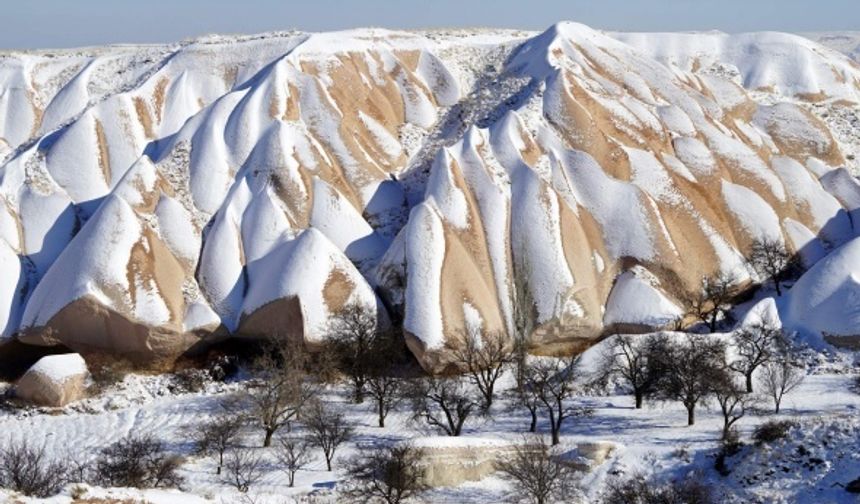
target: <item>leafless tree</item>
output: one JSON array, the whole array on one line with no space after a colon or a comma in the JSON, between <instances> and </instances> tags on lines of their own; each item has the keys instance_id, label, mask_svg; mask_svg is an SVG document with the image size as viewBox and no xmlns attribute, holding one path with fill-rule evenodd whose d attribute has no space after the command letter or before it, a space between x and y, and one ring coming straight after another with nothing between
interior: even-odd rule
<instances>
[{"instance_id":1,"label":"leafless tree","mask_svg":"<svg viewBox=\"0 0 860 504\"><path fill-rule=\"evenodd\" d=\"M335 356L340 368L345 374L353 390L353 399L356 404L364 401L365 389L374 361L374 354L381 332L377 325L376 314L364 306L358 303L351 303L346 305L331 318L326 329L327 340L333 349Z\"/></svg>"},{"instance_id":2,"label":"leafless tree","mask_svg":"<svg viewBox=\"0 0 860 504\"><path fill-rule=\"evenodd\" d=\"M16 491L28 496L44 498L57 494L66 483L68 475L64 464L60 461L49 460L44 447L35 447L22 442L16 442L0 450L0 487Z\"/></svg>"},{"instance_id":3,"label":"leafless tree","mask_svg":"<svg viewBox=\"0 0 860 504\"><path fill-rule=\"evenodd\" d=\"M795 362L789 354L775 359L764 365L760 376L760 380L764 393L771 397L774 403L774 413L779 413L783 397L798 387L802 382L805 377L805 371L802 366Z\"/></svg>"},{"instance_id":4,"label":"leafless tree","mask_svg":"<svg viewBox=\"0 0 860 504\"><path fill-rule=\"evenodd\" d=\"M291 343L285 340L276 340L270 344L268 349L254 363L256 379L247 390L243 408L251 419L259 423L264 431L264 447L271 446L272 437L277 430L285 426L289 428L290 424L297 416L302 407L315 393L317 389L316 384L311 381L305 370L306 354L300 343Z\"/></svg>"},{"instance_id":5,"label":"leafless tree","mask_svg":"<svg viewBox=\"0 0 860 504\"><path fill-rule=\"evenodd\" d=\"M194 426L192 432L196 445L197 453L217 455L218 459L216 474L220 476L224 462L224 455L230 448L234 447L244 422L241 416L229 413L220 413L206 421Z\"/></svg>"},{"instance_id":6,"label":"leafless tree","mask_svg":"<svg viewBox=\"0 0 860 504\"><path fill-rule=\"evenodd\" d=\"M711 332L715 332L719 321L727 316L732 307L732 303L735 293L737 280L734 275L720 273L720 274L703 278L699 292L688 293L686 301L690 314L696 317L707 325Z\"/></svg>"},{"instance_id":7,"label":"leafless tree","mask_svg":"<svg viewBox=\"0 0 860 504\"><path fill-rule=\"evenodd\" d=\"M386 447L363 450L347 462L347 472L352 481L345 494L357 502L369 502L378 500L390 504L398 504L418 495L429 489L424 480L425 470L421 463L424 452L407 443Z\"/></svg>"},{"instance_id":8,"label":"leafless tree","mask_svg":"<svg viewBox=\"0 0 860 504\"><path fill-rule=\"evenodd\" d=\"M781 283L789 278L798 268L798 262L792 254L787 250L782 242L774 239L765 238L756 240L751 244L748 262L763 279L773 281L777 296L781 296Z\"/></svg>"},{"instance_id":9,"label":"leafless tree","mask_svg":"<svg viewBox=\"0 0 860 504\"><path fill-rule=\"evenodd\" d=\"M477 411L480 405L475 392L461 379L457 377L442 377L428 376L417 379L412 382L408 392L413 408L413 419L422 419L429 425L440 430L449 436L459 436L467 419Z\"/></svg>"},{"instance_id":10,"label":"leafless tree","mask_svg":"<svg viewBox=\"0 0 860 504\"><path fill-rule=\"evenodd\" d=\"M528 375L528 362L527 343L526 339L518 335L514 341L514 349L513 353L514 365L514 373L515 381L514 386L509 393L512 397L511 407L515 410L522 408L527 410L530 415L530 421L529 432L534 433L537 429L538 412L540 407L539 399L534 388L530 387L527 379Z\"/></svg>"},{"instance_id":11,"label":"leafless tree","mask_svg":"<svg viewBox=\"0 0 860 504\"><path fill-rule=\"evenodd\" d=\"M759 402L759 398L751 393L747 393L744 388L737 383L731 373L724 369L716 374L713 392L723 418L723 426L721 436L722 441L729 441L733 426L743 417L755 409Z\"/></svg>"},{"instance_id":12,"label":"leafless tree","mask_svg":"<svg viewBox=\"0 0 860 504\"><path fill-rule=\"evenodd\" d=\"M600 357L599 372L598 380L606 380L616 377L624 381L632 390L634 396L636 409L640 409L643 403L643 399L654 392L664 372L661 366L665 362L662 356L665 352L665 339L652 336L614 335L606 344Z\"/></svg>"},{"instance_id":13,"label":"leafless tree","mask_svg":"<svg viewBox=\"0 0 860 504\"><path fill-rule=\"evenodd\" d=\"M404 351L403 339L394 330L378 334L366 383L367 394L375 404L379 428L385 427L385 420L392 409L404 399L406 387L406 382L399 376L398 361L402 358Z\"/></svg>"},{"instance_id":14,"label":"leafless tree","mask_svg":"<svg viewBox=\"0 0 860 504\"><path fill-rule=\"evenodd\" d=\"M241 447L237 447L230 450L227 455L224 466L225 471L222 475L222 480L233 486L241 493L247 493L251 486L259 482L262 478L264 474L264 463L260 454L251 448Z\"/></svg>"},{"instance_id":15,"label":"leafless tree","mask_svg":"<svg viewBox=\"0 0 860 504\"><path fill-rule=\"evenodd\" d=\"M293 487L296 473L307 465L311 461L310 444L308 440L302 437L290 435L279 438L276 455L280 463L281 469L287 474L289 487Z\"/></svg>"},{"instance_id":16,"label":"leafless tree","mask_svg":"<svg viewBox=\"0 0 860 504\"><path fill-rule=\"evenodd\" d=\"M744 376L746 392L753 393L753 373L761 366L780 354L786 352L788 345L788 341L783 330L770 320L765 320L740 328L733 333L732 338L738 358L730 363L730 368Z\"/></svg>"},{"instance_id":17,"label":"leafless tree","mask_svg":"<svg viewBox=\"0 0 860 504\"><path fill-rule=\"evenodd\" d=\"M465 372L473 384L480 392L483 398L482 410L489 412L494 400L496 383L503 373L505 369L513 360L513 349L507 338L503 332L488 332L482 335L479 329L469 329L461 334L456 340L448 346L455 365Z\"/></svg>"},{"instance_id":18,"label":"leafless tree","mask_svg":"<svg viewBox=\"0 0 860 504\"><path fill-rule=\"evenodd\" d=\"M579 362L577 358L571 359L542 359L526 364L525 375L526 387L536 396L539 407L544 410L549 420L553 445L559 444L562 425L567 418L586 416L593 413L591 409L571 402L576 392L575 380Z\"/></svg>"},{"instance_id":19,"label":"leafless tree","mask_svg":"<svg viewBox=\"0 0 860 504\"><path fill-rule=\"evenodd\" d=\"M103 449L95 462L96 481L103 486L129 487L140 488L175 487L182 485L183 479L177 472L182 462L181 458L167 453L162 443L149 434L143 435L130 435Z\"/></svg>"},{"instance_id":20,"label":"leafless tree","mask_svg":"<svg viewBox=\"0 0 860 504\"><path fill-rule=\"evenodd\" d=\"M331 408L321 401L311 401L303 411L302 418L309 431L310 442L322 450L326 461L328 471L332 471L332 461L338 447L353 436L354 428L348 423L344 414Z\"/></svg>"},{"instance_id":21,"label":"leafless tree","mask_svg":"<svg viewBox=\"0 0 860 504\"><path fill-rule=\"evenodd\" d=\"M552 448L543 436L535 435L527 438L525 442L515 447L514 454L501 460L497 464L497 468L512 485L518 501L526 500L535 504L546 504L564 499L568 495L573 483L574 472L571 468L558 460L552 452Z\"/></svg>"},{"instance_id":22,"label":"leafless tree","mask_svg":"<svg viewBox=\"0 0 860 504\"><path fill-rule=\"evenodd\" d=\"M665 361L662 365L666 372L658 387L658 394L661 398L680 401L688 411L688 425L695 425L695 407L713 393L715 384L722 370L725 360L725 345L707 336L687 334L683 342L666 344Z\"/></svg>"}]
</instances>

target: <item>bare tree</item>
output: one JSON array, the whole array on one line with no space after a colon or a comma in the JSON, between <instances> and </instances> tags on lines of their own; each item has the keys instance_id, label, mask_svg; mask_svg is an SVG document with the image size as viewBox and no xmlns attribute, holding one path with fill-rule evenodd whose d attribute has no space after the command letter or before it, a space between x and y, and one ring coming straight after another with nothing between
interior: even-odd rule
<instances>
[{"instance_id":1,"label":"bare tree","mask_svg":"<svg viewBox=\"0 0 860 504\"><path fill-rule=\"evenodd\" d=\"M482 409L488 412L493 404L496 383L513 359L513 350L504 333L500 332L489 332L482 335L479 329L469 329L463 333L453 342L449 346L450 353L453 359L453 363L466 373L473 384L480 392L483 398Z\"/></svg>"},{"instance_id":2,"label":"bare tree","mask_svg":"<svg viewBox=\"0 0 860 504\"><path fill-rule=\"evenodd\" d=\"M177 473L182 461L178 456L167 453L162 443L149 434L144 435L130 435L103 449L95 462L96 481L103 486L129 487L140 488L179 487L184 479Z\"/></svg>"},{"instance_id":3,"label":"bare tree","mask_svg":"<svg viewBox=\"0 0 860 504\"><path fill-rule=\"evenodd\" d=\"M680 343L667 343L663 367L666 371L658 389L658 394L664 399L681 401L688 413L688 425L695 425L695 409L698 404L713 393L715 384L725 361L725 347L721 342L714 340L707 336L687 334L684 341Z\"/></svg>"},{"instance_id":4,"label":"bare tree","mask_svg":"<svg viewBox=\"0 0 860 504\"><path fill-rule=\"evenodd\" d=\"M296 473L307 465L311 460L311 455L309 451L310 444L306 438L291 435L279 438L276 454L282 469L288 475L288 486L293 488Z\"/></svg>"},{"instance_id":5,"label":"bare tree","mask_svg":"<svg viewBox=\"0 0 860 504\"><path fill-rule=\"evenodd\" d=\"M573 470L553 456L552 449L543 436L531 436L526 442L515 447L515 451L513 455L499 461L496 466L505 479L511 482L517 496L535 504L546 504L564 499L568 495L573 482Z\"/></svg>"},{"instance_id":6,"label":"bare tree","mask_svg":"<svg viewBox=\"0 0 860 504\"><path fill-rule=\"evenodd\" d=\"M459 436L467 419L474 414L479 407L479 403L474 392L458 377L440 377L428 376L413 380L408 393L412 403L414 419L422 419L429 425L440 430L449 436Z\"/></svg>"},{"instance_id":7,"label":"bare tree","mask_svg":"<svg viewBox=\"0 0 860 504\"><path fill-rule=\"evenodd\" d=\"M748 261L753 268L763 279L773 281L777 296L781 296L780 284L791 276L798 268L798 262L793 255L789 253L782 242L774 239L765 238L755 240L751 245Z\"/></svg>"},{"instance_id":8,"label":"bare tree","mask_svg":"<svg viewBox=\"0 0 860 504\"><path fill-rule=\"evenodd\" d=\"M65 466L62 462L49 460L44 447L31 447L24 442L16 442L0 450L0 487L16 491L28 496L44 498L57 494L66 483L68 475Z\"/></svg>"},{"instance_id":9,"label":"bare tree","mask_svg":"<svg viewBox=\"0 0 860 504\"><path fill-rule=\"evenodd\" d=\"M530 413L530 421L529 432L534 433L537 429L538 412L540 407L539 399L534 388L529 386L528 377L528 362L527 343L525 338L517 336L514 341L514 350L513 352L515 380L514 386L510 391L513 400L511 404L512 409L524 408Z\"/></svg>"},{"instance_id":10,"label":"bare tree","mask_svg":"<svg viewBox=\"0 0 860 504\"><path fill-rule=\"evenodd\" d=\"M772 320L765 320L743 327L733 333L732 338L738 358L730 363L731 369L743 375L745 379L746 392L753 393L753 374L759 367L772 359L777 355L785 352L788 346L788 342L784 332Z\"/></svg>"},{"instance_id":11,"label":"bare tree","mask_svg":"<svg viewBox=\"0 0 860 504\"><path fill-rule=\"evenodd\" d=\"M309 431L310 442L322 450L326 461L328 471L332 471L332 461L338 447L352 437L354 429L347 421L343 413L330 408L322 402L317 400L310 403L303 413L302 418Z\"/></svg>"},{"instance_id":12,"label":"bare tree","mask_svg":"<svg viewBox=\"0 0 860 504\"><path fill-rule=\"evenodd\" d=\"M405 396L406 383L398 374L397 363L403 354L403 341L393 330L379 335L376 341L366 385L367 393L373 400L377 414L379 428L385 427L385 420L392 409L400 403Z\"/></svg>"},{"instance_id":13,"label":"bare tree","mask_svg":"<svg viewBox=\"0 0 860 504\"><path fill-rule=\"evenodd\" d=\"M727 317L732 307L732 301L734 297L737 280L734 275L722 273L714 276L703 277L700 291L688 294L686 302L690 314L696 317L707 325L711 332L715 332L719 321L723 318Z\"/></svg>"},{"instance_id":14,"label":"bare tree","mask_svg":"<svg viewBox=\"0 0 860 504\"><path fill-rule=\"evenodd\" d=\"M574 380L578 369L578 359L540 359L526 365L525 374L526 386L534 394L540 407L544 410L549 420L552 438L552 446L560 443L560 432L563 424L568 418L586 416L592 414L592 409L571 403L576 391Z\"/></svg>"},{"instance_id":15,"label":"bare tree","mask_svg":"<svg viewBox=\"0 0 860 504\"><path fill-rule=\"evenodd\" d=\"M760 379L764 392L774 400L775 413L779 413L782 400L784 396L798 387L802 382L805 377L805 371L799 364L795 363L790 355L785 355L771 361L764 365L762 370Z\"/></svg>"},{"instance_id":16,"label":"bare tree","mask_svg":"<svg viewBox=\"0 0 860 504\"><path fill-rule=\"evenodd\" d=\"M261 455L251 448L238 447L230 450L227 455L224 466L225 470L222 479L227 483L233 485L240 493L247 493L251 486L255 484L261 480L264 474L264 464Z\"/></svg>"},{"instance_id":17,"label":"bare tree","mask_svg":"<svg viewBox=\"0 0 860 504\"><path fill-rule=\"evenodd\" d=\"M285 426L289 428L290 424L297 416L303 405L315 394L317 387L310 380L305 370L306 354L300 343L291 343L284 340L273 340L266 352L254 361L254 368L257 378L250 386L244 398L247 405L243 407L250 418L258 422L264 431L263 447L271 446L272 437L277 430Z\"/></svg>"},{"instance_id":18,"label":"bare tree","mask_svg":"<svg viewBox=\"0 0 860 504\"><path fill-rule=\"evenodd\" d=\"M424 452L407 443L386 447L363 450L347 462L347 472L352 481L346 493L351 499L361 502L380 500L388 504L398 504L418 495L429 489L424 480L425 470L421 463Z\"/></svg>"},{"instance_id":19,"label":"bare tree","mask_svg":"<svg viewBox=\"0 0 860 504\"><path fill-rule=\"evenodd\" d=\"M241 416L228 413L221 413L204 422L193 427L192 435L196 443L197 453L217 455L218 459L216 474L221 475L224 459L224 455L230 448L234 447L244 422Z\"/></svg>"},{"instance_id":20,"label":"bare tree","mask_svg":"<svg viewBox=\"0 0 860 504\"><path fill-rule=\"evenodd\" d=\"M661 357L665 351L665 339L653 336L614 335L606 344L600 357L599 372L599 380L606 380L616 377L624 381L632 390L634 397L636 409L640 409L643 403L643 399L654 392L664 372L661 366L665 362Z\"/></svg>"},{"instance_id":21,"label":"bare tree","mask_svg":"<svg viewBox=\"0 0 860 504\"><path fill-rule=\"evenodd\" d=\"M738 385L733 376L726 369L716 374L714 386L714 396L719 406L723 419L723 426L721 436L722 441L728 441L733 427L739 420L752 411L758 405L759 399L754 395L746 392L742 386Z\"/></svg>"},{"instance_id":22,"label":"bare tree","mask_svg":"<svg viewBox=\"0 0 860 504\"><path fill-rule=\"evenodd\" d=\"M376 342L380 334L377 324L376 314L371 311L366 307L358 303L351 303L346 305L331 318L326 329L327 340L334 350L335 356L341 370L345 373L353 391L353 399L356 404L364 401L365 388L371 372Z\"/></svg>"}]
</instances>

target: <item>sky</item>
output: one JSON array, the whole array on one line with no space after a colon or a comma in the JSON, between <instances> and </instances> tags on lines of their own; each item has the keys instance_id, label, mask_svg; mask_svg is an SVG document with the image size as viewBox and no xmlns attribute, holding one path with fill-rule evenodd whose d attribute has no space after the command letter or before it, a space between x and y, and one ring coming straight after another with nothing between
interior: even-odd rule
<instances>
[{"instance_id":1,"label":"sky","mask_svg":"<svg viewBox=\"0 0 860 504\"><path fill-rule=\"evenodd\" d=\"M275 30L323 31L368 26L405 29L473 26L518 28L541 30L560 20L578 21L599 29L629 31L663 31L718 30L729 32L772 30L795 32L812 31L860 30L860 0L409 0L135 0L0 0L0 49L54 48L121 43L146 43L169 42L210 33L253 33Z\"/></svg>"}]
</instances>

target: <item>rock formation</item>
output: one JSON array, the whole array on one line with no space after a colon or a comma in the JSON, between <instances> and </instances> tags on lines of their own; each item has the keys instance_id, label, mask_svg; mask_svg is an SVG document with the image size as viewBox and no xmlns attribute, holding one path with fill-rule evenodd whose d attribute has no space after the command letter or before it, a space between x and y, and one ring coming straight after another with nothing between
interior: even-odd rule
<instances>
[{"instance_id":1,"label":"rock formation","mask_svg":"<svg viewBox=\"0 0 860 504\"><path fill-rule=\"evenodd\" d=\"M62 344L79 352L114 352L138 361L169 360L193 347L228 336L257 337L278 333L312 342L320 340L326 318L348 302L360 302L384 319L403 320L408 345L426 368L435 370L445 359L445 342L470 326L512 334L527 319L536 346L579 348L609 327L662 325L680 312L683 293L697 288L702 275L724 270L749 278L742 258L752 240L765 237L783 241L811 264L855 236L860 187L850 173L858 168L859 139L845 123L860 113L860 67L848 57L800 37L782 34L611 34L564 22L540 34L512 31L280 33L243 37L212 37L171 45L0 54L0 272L0 332L36 345Z\"/></svg>"}]
</instances>

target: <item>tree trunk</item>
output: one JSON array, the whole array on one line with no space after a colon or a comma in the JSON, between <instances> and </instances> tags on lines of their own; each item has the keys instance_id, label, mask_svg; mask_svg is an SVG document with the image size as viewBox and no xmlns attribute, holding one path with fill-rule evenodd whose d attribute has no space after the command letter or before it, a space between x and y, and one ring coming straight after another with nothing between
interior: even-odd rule
<instances>
[{"instance_id":1,"label":"tree trunk","mask_svg":"<svg viewBox=\"0 0 860 504\"><path fill-rule=\"evenodd\" d=\"M775 414L779 414L780 410L780 408L781 398L775 398Z\"/></svg>"},{"instance_id":2,"label":"tree trunk","mask_svg":"<svg viewBox=\"0 0 860 504\"><path fill-rule=\"evenodd\" d=\"M222 471L223 461L223 451L219 453L219 462L216 471L216 475L220 475Z\"/></svg>"},{"instance_id":3,"label":"tree trunk","mask_svg":"<svg viewBox=\"0 0 860 504\"><path fill-rule=\"evenodd\" d=\"M331 457L326 456L326 459L327 469L330 473L332 470L331 461Z\"/></svg>"},{"instance_id":4,"label":"tree trunk","mask_svg":"<svg viewBox=\"0 0 860 504\"><path fill-rule=\"evenodd\" d=\"M270 428L266 428L264 441L263 446L264 447L270 447L272 439L275 429Z\"/></svg>"},{"instance_id":5,"label":"tree trunk","mask_svg":"<svg viewBox=\"0 0 860 504\"><path fill-rule=\"evenodd\" d=\"M688 426L691 426L695 424L695 406L693 405L694 406L689 406L687 407L688 415Z\"/></svg>"},{"instance_id":6,"label":"tree trunk","mask_svg":"<svg viewBox=\"0 0 860 504\"><path fill-rule=\"evenodd\" d=\"M560 443L559 434L559 427L558 427L554 425L551 427L552 435L552 446L556 446Z\"/></svg>"},{"instance_id":7,"label":"tree trunk","mask_svg":"<svg viewBox=\"0 0 860 504\"><path fill-rule=\"evenodd\" d=\"M537 422L537 414L535 410L530 410L531 416L531 420L530 425L529 432L534 433L536 432Z\"/></svg>"},{"instance_id":8,"label":"tree trunk","mask_svg":"<svg viewBox=\"0 0 860 504\"><path fill-rule=\"evenodd\" d=\"M383 401L379 399L378 404L378 425L381 429L385 427L384 419L385 421L384 406Z\"/></svg>"},{"instance_id":9,"label":"tree trunk","mask_svg":"<svg viewBox=\"0 0 860 504\"><path fill-rule=\"evenodd\" d=\"M780 281L775 278L774 279L774 283L777 296L779 297L781 296Z\"/></svg>"},{"instance_id":10,"label":"tree trunk","mask_svg":"<svg viewBox=\"0 0 860 504\"><path fill-rule=\"evenodd\" d=\"M643 393L640 391L636 391L635 394L635 407L636 409L640 409L642 408L643 400Z\"/></svg>"},{"instance_id":11,"label":"tree trunk","mask_svg":"<svg viewBox=\"0 0 860 504\"><path fill-rule=\"evenodd\" d=\"M745 374L746 388L746 392L748 393L752 393L753 391L753 382L752 380L753 370L751 370Z\"/></svg>"}]
</instances>

